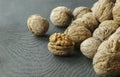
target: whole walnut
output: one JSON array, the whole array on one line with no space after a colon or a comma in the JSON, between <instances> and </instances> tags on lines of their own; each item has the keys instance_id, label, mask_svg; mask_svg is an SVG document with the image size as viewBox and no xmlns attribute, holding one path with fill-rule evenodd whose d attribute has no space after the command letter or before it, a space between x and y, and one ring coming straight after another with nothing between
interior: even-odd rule
<instances>
[{"instance_id":1,"label":"whole walnut","mask_svg":"<svg viewBox=\"0 0 120 77\"><path fill-rule=\"evenodd\" d=\"M93 13L99 22L102 22L106 20L111 20L113 18L112 15L112 10L114 6L114 2L110 0L100 0L98 1L93 5L92 10Z\"/></svg>"},{"instance_id":2,"label":"whole walnut","mask_svg":"<svg viewBox=\"0 0 120 77\"><path fill-rule=\"evenodd\" d=\"M99 25L99 26L93 33L93 37L95 37L101 40L102 41L106 40L112 33L114 33L119 26L120 25L118 25L112 20L107 20L103 22Z\"/></svg>"},{"instance_id":3,"label":"whole walnut","mask_svg":"<svg viewBox=\"0 0 120 77\"><path fill-rule=\"evenodd\" d=\"M30 32L31 32L35 35L42 35L46 33L49 27L49 24L47 20L38 14L33 14L35 15L32 15L28 18L27 23L28 28Z\"/></svg>"},{"instance_id":4,"label":"whole walnut","mask_svg":"<svg viewBox=\"0 0 120 77\"><path fill-rule=\"evenodd\" d=\"M70 10L69 8L68 10L68 8L64 6L60 6L55 8L51 11L50 18L50 19L55 26L65 27L69 25L71 22L72 18L72 14Z\"/></svg>"},{"instance_id":5,"label":"whole walnut","mask_svg":"<svg viewBox=\"0 0 120 77\"><path fill-rule=\"evenodd\" d=\"M118 1L116 2L112 12L113 14L113 18L116 23L120 25L120 0L116 0Z\"/></svg>"},{"instance_id":6,"label":"whole walnut","mask_svg":"<svg viewBox=\"0 0 120 77\"><path fill-rule=\"evenodd\" d=\"M91 10L91 9L87 7L80 6L80 7L75 8L73 12L74 19L76 19L80 18L85 14L92 11Z\"/></svg>"},{"instance_id":7,"label":"whole walnut","mask_svg":"<svg viewBox=\"0 0 120 77\"><path fill-rule=\"evenodd\" d=\"M93 58L96 53L98 48L101 43L102 42L98 39L94 37L91 37L87 39L82 42L80 46L80 49L83 54L84 55L89 58L92 59L93 59Z\"/></svg>"},{"instance_id":8,"label":"whole walnut","mask_svg":"<svg viewBox=\"0 0 120 77\"><path fill-rule=\"evenodd\" d=\"M75 20L67 27L67 28L64 32L66 35L68 32L69 28L73 27L82 26L86 27L87 29L87 26L82 19L83 18L79 18Z\"/></svg>"},{"instance_id":9,"label":"whole walnut","mask_svg":"<svg viewBox=\"0 0 120 77\"><path fill-rule=\"evenodd\" d=\"M69 27L69 28L66 33L68 35L69 35L71 40L75 42L75 43L79 45L81 42L90 37L91 37L91 33L88 29L83 26L73 26Z\"/></svg>"},{"instance_id":10,"label":"whole walnut","mask_svg":"<svg viewBox=\"0 0 120 77\"><path fill-rule=\"evenodd\" d=\"M99 24L92 12L91 12L84 14L82 18L82 21L86 24L88 29L92 32L97 28Z\"/></svg>"},{"instance_id":11,"label":"whole walnut","mask_svg":"<svg viewBox=\"0 0 120 77\"><path fill-rule=\"evenodd\" d=\"M71 26L83 26L90 30L92 32L97 28L99 23L98 22L92 13L91 12L89 13L84 14L82 18L79 18L73 21L70 26L66 29L64 33L66 33L69 29Z\"/></svg>"},{"instance_id":12,"label":"whole walnut","mask_svg":"<svg viewBox=\"0 0 120 77\"><path fill-rule=\"evenodd\" d=\"M104 41L99 47L98 50L93 59L93 66L96 73L97 74L101 76L108 77L120 77L120 31L119 33L115 33L112 35L111 36L108 40Z\"/></svg>"},{"instance_id":13,"label":"whole walnut","mask_svg":"<svg viewBox=\"0 0 120 77\"><path fill-rule=\"evenodd\" d=\"M73 51L74 47L74 42L70 39L68 35L60 33L54 33L54 34L50 36L48 46L48 50L55 55L64 56L70 55Z\"/></svg>"}]
</instances>

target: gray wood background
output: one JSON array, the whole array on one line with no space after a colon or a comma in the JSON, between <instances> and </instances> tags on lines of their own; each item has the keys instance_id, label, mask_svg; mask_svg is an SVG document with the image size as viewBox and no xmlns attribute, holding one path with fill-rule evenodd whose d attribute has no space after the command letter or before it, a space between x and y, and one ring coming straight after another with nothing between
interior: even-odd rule
<instances>
[{"instance_id":1,"label":"gray wood background","mask_svg":"<svg viewBox=\"0 0 120 77\"><path fill-rule=\"evenodd\" d=\"M78 53L72 56L68 57L62 57L54 56L49 52L47 48L48 40L49 36L55 32L63 32L64 30L64 28L60 28L56 27L50 22L49 17L51 10L56 7L61 5L66 6L72 10L76 7L80 6L84 6L91 7L93 3L97 1L98 0L0 0L0 77L99 77L97 76L96 76L94 71L92 67L92 61L83 56L78 50ZM50 27L46 35L42 37L37 37L31 34L28 30L26 24L27 19L30 15L38 13L39 14L44 17L47 18L50 23Z\"/></svg>"}]
</instances>

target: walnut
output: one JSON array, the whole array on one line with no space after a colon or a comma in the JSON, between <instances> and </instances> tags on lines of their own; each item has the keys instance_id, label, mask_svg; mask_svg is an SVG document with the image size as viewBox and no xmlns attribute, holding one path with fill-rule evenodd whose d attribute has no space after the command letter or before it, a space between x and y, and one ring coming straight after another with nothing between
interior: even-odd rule
<instances>
[{"instance_id":1,"label":"walnut","mask_svg":"<svg viewBox=\"0 0 120 77\"><path fill-rule=\"evenodd\" d=\"M101 76L108 77L119 77L120 75L120 31L119 33L115 33L112 35L111 36L109 39L105 41L99 46L98 50L93 59L93 66L96 73Z\"/></svg>"},{"instance_id":2,"label":"walnut","mask_svg":"<svg viewBox=\"0 0 120 77\"><path fill-rule=\"evenodd\" d=\"M73 51L74 46L74 42L70 40L69 36L65 34L59 33L54 33L54 34L50 36L49 40L50 42L48 44L48 50L55 55L63 56L70 55Z\"/></svg>"},{"instance_id":3,"label":"walnut","mask_svg":"<svg viewBox=\"0 0 120 77\"><path fill-rule=\"evenodd\" d=\"M112 15L112 10L114 6L114 2L110 0L100 0L98 1L93 5L92 10L93 13L99 22L102 22L106 20L111 20L113 18Z\"/></svg>"},{"instance_id":4,"label":"walnut","mask_svg":"<svg viewBox=\"0 0 120 77\"><path fill-rule=\"evenodd\" d=\"M72 14L70 10L71 9L67 9L69 8L63 6L59 6L59 7L54 8L51 13L50 15L50 19L54 25L62 27L64 27L68 26L71 22L72 18Z\"/></svg>"},{"instance_id":5,"label":"walnut","mask_svg":"<svg viewBox=\"0 0 120 77\"><path fill-rule=\"evenodd\" d=\"M41 16L37 14L33 14L35 15L32 15L28 18L27 23L28 28L30 32L31 32L35 35L42 35L46 33L49 27L49 24L47 20Z\"/></svg>"},{"instance_id":6,"label":"walnut","mask_svg":"<svg viewBox=\"0 0 120 77\"><path fill-rule=\"evenodd\" d=\"M112 20L107 20L103 22L99 25L99 26L93 33L93 37L95 37L101 40L102 41L103 41L109 37L112 33L114 33L119 26L120 25L118 25Z\"/></svg>"},{"instance_id":7,"label":"walnut","mask_svg":"<svg viewBox=\"0 0 120 77\"><path fill-rule=\"evenodd\" d=\"M99 24L92 12L91 12L84 14L82 18L83 22L86 24L88 29L92 32L97 28Z\"/></svg>"},{"instance_id":8,"label":"walnut","mask_svg":"<svg viewBox=\"0 0 120 77\"><path fill-rule=\"evenodd\" d=\"M116 23L120 25L120 0L116 0L118 1L116 2L112 12L113 14L113 18Z\"/></svg>"},{"instance_id":9,"label":"walnut","mask_svg":"<svg viewBox=\"0 0 120 77\"><path fill-rule=\"evenodd\" d=\"M83 26L87 28L88 27L84 22L82 19L83 18L79 18L75 20L71 23L71 26L70 24L64 32L66 34L67 34L70 27L74 26L75 27L79 26Z\"/></svg>"},{"instance_id":10,"label":"walnut","mask_svg":"<svg viewBox=\"0 0 120 77\"><path fill-rule=\"evenodd\" d=\"M84 14L82 18L79 18L73 21L70 26L66 29L64 33L66 33L69 29L71 26L83 26L90 30L92 32L97 28L99 23L98 22L91 12L90 13Z\"/></svg>"},{"instance_id":11,"label":"walnut","mask_svg":"<svg viewBox=\"0 0 120 77\"><path fill-rule=\"evenodd\" d=\"M90 8L81 6L82 7L78 7L74 9L73 13L74 19L80 18L85 14L92 11L91 10Z\"/></svg>"},{"instance_id":12,"label":"walnut","mask_svg":"<svg viewBox=\"0 0 120 77\"><path fill-rule=\"evenodd\" d=\"M93 58L96 53L98 48L101 43L102 42L98 39L93 37L91 37L85 40L81 43L80 48L81 52L87 57L91 59Z\"/></svg>"},{"instance_id":13,"label":"walnut","mask_svg":"<svg viewBox=\"0 0 120 77\"><path fill-rule=\"evenodd\" d=\"M69 28L66 33L66 34L70 36L71 40L75 42L77 44L79 44L86 39L90 37L91 37L91 33L88 29L83 26L73 26L69 27Z\"/></svg>"}]
</instances>

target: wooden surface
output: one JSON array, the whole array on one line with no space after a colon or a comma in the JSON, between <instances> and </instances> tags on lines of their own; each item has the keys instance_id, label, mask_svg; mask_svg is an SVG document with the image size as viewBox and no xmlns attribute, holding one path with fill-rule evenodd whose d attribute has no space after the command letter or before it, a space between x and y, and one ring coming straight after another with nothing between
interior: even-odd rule
<instances>
[{"instance_id":1,"label":"wooden surface","mask_svg":"<svg viewBox=\"0 0 120 77\"><path fill-rule=\"evenodd\" d=\"M49 35L53 34L55 32L62 32L65 30L62 28L58 28L56 27L50 22L49 17L51 10L57 6L63 5L68 7L72 10L76 7L80 6L84 6L91 7L94 2L98 0L0 0L0 77L99 77L97 76L96 76L94 71L92 67L92 61L83 56L81 53L68 57L62 57L54 56L48 51L47 47ZM46 35L42 37L37 37L33 36L30 32L29 33L26 24L27 18L31 15L36 13L40 14L44 17L48 19L50 23L50 27Z\"/></svg>"}]
</instances>

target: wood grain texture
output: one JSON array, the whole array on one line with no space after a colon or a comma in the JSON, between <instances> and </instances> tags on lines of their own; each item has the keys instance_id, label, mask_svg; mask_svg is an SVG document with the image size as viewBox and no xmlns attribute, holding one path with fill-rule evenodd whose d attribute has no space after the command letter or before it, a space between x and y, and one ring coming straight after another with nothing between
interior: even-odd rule
<instances>
[{"instance_id":1,"label":"wood grain texture","mask_svg":"<svg viewBox=\"0 0 120 77\"><path fill-rule=\"evenodd\" d=\"M94 72L92 66L92 61L86 58L80 53L74 55L69 57L62 57L54 56L49 52L47 48L48 40L49 36L55 32L62 32L65 30L62 28L60 28L53 26L54 25L50 22L49 17L51 10L57 6L63 5L68 7L72 9L72 11L75 7L82 6L86 6L91 7L92 5L96 0L0 0L0 77L97 77ZM28 31L26 24L27 18L31 15L36 13L40 14L44 17L48 19L50 23L50 27L46 35L42 37L37 37L33 35L29 32Z\"/></svg>"}]
</instances>

